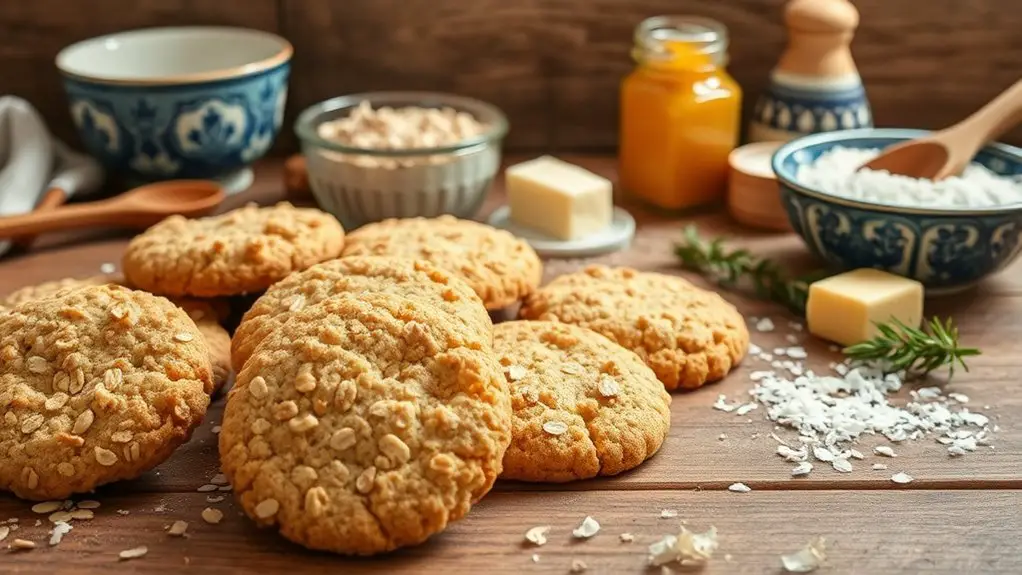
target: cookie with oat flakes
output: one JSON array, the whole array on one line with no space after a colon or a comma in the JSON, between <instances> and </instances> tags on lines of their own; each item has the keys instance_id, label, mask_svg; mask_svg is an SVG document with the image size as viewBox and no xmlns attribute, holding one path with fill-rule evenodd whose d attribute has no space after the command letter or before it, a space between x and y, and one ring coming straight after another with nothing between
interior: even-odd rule
<instances>
[{"instance_id":1,"label":"cookie with oat flakes","mask_svg":"<svg viewBox=\"0 0 1022 575\"><path fill-rule=\"evenodd\" d=\"M204 418L213 384L208 352L200 334L185 312L165 299L119 286L106 285L85 287L25 303L0 316L0 442L0 487L31 500L63 499L74 493L86 493L107 482L134 478L165 460Z\"/></svg>"},{"instance_id":2,"label":"cookie with oat flakes","mask_svg":"<svg viewBox=\"0 0 1022 575\"><path fill-rule=\"evenodd\" d=\"M698 288L680 277L640 272L633 269L591 266L578 272L560 276L528 298L519 312L523 319L559 321L588 328L637 353L653 370L668 390L698 388L706 383L722 379L747 353L749 336L744 319L734 306L715 293Z\"/></svg>"},{"instance_id":3,"label":"cookie with oat flakes","mask_svg":"<svg viewBox=\"0 0 1022 575\"><path fill-rule=\"evenodd\" d=\"M477 292L488 310L498 310L513 304L536 289L542 278L542 261L527 243L505 231L473 221L458 219L451 216L441 216L436 218L391 219L366 225L349 234L343 253L344 257L373 255L405 257L427 261L462 278Z\"/></svg>"},{"instance_id":4,"label":"cookie with oat flakes","mask_svg":"<svg viewBox=\"0 0 1022 575\"><path fill-rule=\"evenodd\" d=\"M669 430L671 398L650 368L634 353L590 330L567 324L541 321L515 321L498 324L494 329L494 350L503 367L512 398L512 442L505 454L502 478L541 482L563 482L617 474L637 467L660 448Z\"/></svg>"},{"instance_id":5,"label":"cookie with oat flakes","mask_svg":"<svg viewBox=\"0 0 1022 575\"><path fill-rule=\"evenodd\" d=\"M222 466L245 512L261 526L274 526L287 538L308 548L365 556L420 543L466 514L472 505L489 491L500 472L502 458L510 440L510 398L491 346L451 327L449 318L434 308L390 293L337 296L301 310L257 347L229 393L219 441Z\"/></svg>"},{"instance_id":6,"label":"cookie with oat flakes","mask_svg":"<svg viewBox=\"0 0 1022 575\"><path fill-rule=\"evenodd\" d=\"M302 272L293 274L270 288L246 313L235 333L232 343L232 359L235 370L239 371L259 343L274 330L288 320L295 311L317 304L335 295L347 293L354 294L368 292L389 293L406 297L433 306L446 313L449 321L469 329L481 341L492 341L492 322L482 302L473 290L462 280L424 261L392 257L352 256L318 264Z\"/></svg>"},{"instance_id":7,"label":"cookie with oat flakes","mask_svg":"<svg viewBox=\"0 0 1022 575\"><path fill-rule=\"evenodd\" d=\"M152 293L167 296L216 297L237 295L262 291L291 273L340 255L344 240L344 230L335 218L317 209L295 207L287 202L270 207L246 206L221 215L191 220L178 216L169 217L131 240L124 255L122 266L128 283Z\"/></svg>"},{"instance_id":8,"label":"cookie with oat flakes","mask_svg":"<svg viewBox=\"0 0 1022 575\"><path fill-rule=\"evenodd\" d=\"M230 352L231 336L221 324L228 316L230 312L228 303L221 299L208 299L174 298L171 302L185 310L196 324L209 349L214 379L214 395L221 390L228 380L231 372ZM105 285L109 284L127 286L123 276L115 274L78 278L66 278L23 287L9 294L0 304L12 307L28 301L59 295L67 291L83 287Z\"/></svg>"}]
</instances>

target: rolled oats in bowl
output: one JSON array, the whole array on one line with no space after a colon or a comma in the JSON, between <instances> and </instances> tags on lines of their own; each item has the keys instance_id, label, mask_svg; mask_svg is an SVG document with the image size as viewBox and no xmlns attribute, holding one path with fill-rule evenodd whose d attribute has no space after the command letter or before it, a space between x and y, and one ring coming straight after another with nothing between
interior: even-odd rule
<instances>
[{"instance_id":1,"label":"rolled oats in bowl","mask_svg":"<svg viewBox=\"0 0 1022 575\"><path fill-rule=\"evenodd\" d=\"M467 218L474 216L485 199L500 163L501 143L507 129L507 120L498 109L479 101L452 95L429 93L392 92L363 94L333 99L311 107L300 115L296 127L307 163L311 188L319 204L351 228L392 217L433 217L444 214Z\"/></svg>"}]
</instances>

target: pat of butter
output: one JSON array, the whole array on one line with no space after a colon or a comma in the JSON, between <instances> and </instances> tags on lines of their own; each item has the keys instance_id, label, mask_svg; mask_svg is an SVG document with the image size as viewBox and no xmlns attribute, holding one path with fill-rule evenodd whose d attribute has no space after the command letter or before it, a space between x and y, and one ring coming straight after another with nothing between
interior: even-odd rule
<instances>
[{"instance_id":1,"label":"pat of butter","mask_svg":"<svg viewBox=\"0 0 1022 575\"><path fill-rule=\"evenodd\" d=\"M875 269L858 269L818 281L810 285L807 304L807 319L808 329L813 335L846 346L853 345L872 338L878 333L875 323L884 323L898 320L910 327L919 327L922 321L923 309L923 285L916 281Z\"/></svg>"},{"instance_id":2,"label":"pat of butter","mask_svg":"<svg viewBox=\"0 0 1022 575\"><path fill-rule=\"evenodd\" d=\"M613 209L612 185L609 180L582 168L550 156L541 157L509 167L505 174L511 221L520 226L536 230L561 240L572 240L581 238L603 230L611 224Z\"/></svg>"}]
</instances>

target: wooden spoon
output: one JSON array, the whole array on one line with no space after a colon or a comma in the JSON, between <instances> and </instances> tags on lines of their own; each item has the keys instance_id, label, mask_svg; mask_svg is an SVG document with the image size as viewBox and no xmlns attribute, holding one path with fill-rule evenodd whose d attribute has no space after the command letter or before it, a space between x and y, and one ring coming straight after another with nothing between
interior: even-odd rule
<instances>
[{"instance_id":1,"label":"wooden spoon","mask_svg":"<svg viewBox=\"0 0 1022 575\"><path fill-rule=\"evenodd\" d=\"M1022 121L1022 81L1021 79L982 108L961 122L925 137L888 147L878 156L859 169L884 170L894 174L938 180L961 173L980 149L987 143L996 139Z\"/></svg>"},{"instance_id":2,"label":"wooden spoon","mask_svg":"<svg viewBox=\"0 0 1022 575\"><path fill-rule=\"evenodd\" d=\"M52 210L31 212L27 214L0 218L0 238L39 234L59 230L99 226L134 228L146 228L171 215L179 214L190 217L208 214L224 200L226 194L216 182L200 180L175 180L146 185L106 200L67 206Z\"/></svg>"}]
</instances>

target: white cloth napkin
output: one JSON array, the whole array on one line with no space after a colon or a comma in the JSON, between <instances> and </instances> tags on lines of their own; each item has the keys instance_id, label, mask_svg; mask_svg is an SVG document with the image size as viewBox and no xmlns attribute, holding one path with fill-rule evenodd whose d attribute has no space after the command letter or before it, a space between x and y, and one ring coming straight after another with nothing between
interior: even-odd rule
<instances>
[{"instance_id":1,"label":"white cloth napkin","mask_svg":"<svg viewBox=\"0 0 1022 575\"><path fill-rule=\"evenodd\" d=\"M23 214L32 210L49 189L59 188L68 196L93 193L100 188L103 182L103 171L98 162L87 156L74 152L51 136L38 112L26 100L11 96L1 96L0 101L0 216ZM0 240L0 256L10 249L10 241Z\"/></svg>"}]
</instances>

